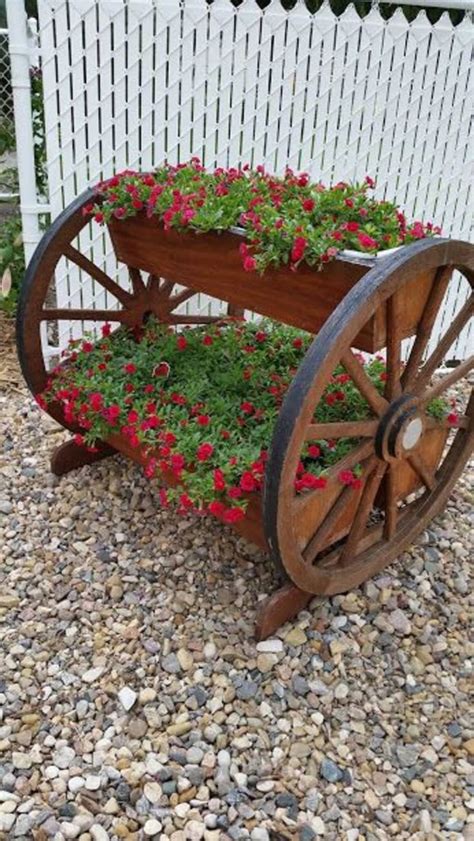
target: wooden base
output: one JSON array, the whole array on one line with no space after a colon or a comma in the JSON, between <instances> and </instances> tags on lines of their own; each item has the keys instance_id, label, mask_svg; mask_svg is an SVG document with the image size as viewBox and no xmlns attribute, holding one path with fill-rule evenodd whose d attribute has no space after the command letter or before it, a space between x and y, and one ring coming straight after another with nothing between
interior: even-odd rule
<instances>
[{"instance_id":1,"label":"wooden base","mask_svg":"<svg viewBox=\"0 0 474 841\"><path fill-rule=\"evenodd\" d=\"M260 641L270 636L283 624L293 618L309 604L314 595L303 591L291 583L287 583L278 590L262 602L258 609L255 633L256 641Z\"/></svg>"},{"instance_id":2,"label":"wooden base","mask_svg":"<svg viewBox=\"0 0 474 841\"><path fill-rule=\"evenodd\" d=\"M51 455L51 470L55 475L60 476L64 475L71 471L86 465L92 464L112 455L116 454L116 450L107 444L102 444L97 446L97 451L91 452L84 447L77 444L72 438L56 448Z\"/></svg>"}]
</instances>

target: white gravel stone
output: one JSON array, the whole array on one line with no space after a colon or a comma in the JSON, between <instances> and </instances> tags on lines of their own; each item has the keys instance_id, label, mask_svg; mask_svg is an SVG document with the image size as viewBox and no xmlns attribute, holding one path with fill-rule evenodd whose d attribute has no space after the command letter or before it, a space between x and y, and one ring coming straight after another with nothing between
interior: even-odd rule
<instances>
[{"instance_id":1,"label":"white gravel stone","mask_svg":"<svg viewBox=\"0 0 474 841\"><path fill-rule=\"evenodd\" d=\"M162 824L158 820L154 819L148 819L144 825L143 830L144 834L148 837L152 837L156 835L161 832L162 828Z\"/></svg>"},{"instance_id":2,"label":"white gravel stone","mask_svg":"<svg viewBox=\"0 0 474 841\"><path fill-rule=\"evenodd\" d=\"M94 841L110 841L110 837L109 834L102 825L96 823L90 827L89 832L93 840Z\"/></svg>"},{"instance_id":3,"label":"white gravel stone","mask_svg":"<svg viewBox=\"0 0 474 841\"><path fill-rule=\"evenodd\" d=\"M123 707L127 712L132 709L138 697L136 692L130 687L126 686L121 689L118 693L118 698Z\"/></svg>"},{"instance_id":4,"label":"white gravel stone","mask_svg":"<svg viewBox=\"0 0 474 841\"><path fill-rule=\"evenodd\" d=\"M98 667L93 667L85 671L82 675L82 680L87 683L91 684L95 682L104 674L105 670L105 666L96 666Z\"/></svg>"},{"instance_id":5,"label":"white gravel stone","mask_svg":"<svg viewBox=\"0 0 474 841\"><path fill-rule=\"evenodd\" d=\"M284 646L282 640L275 638L271 638L257 643L256 648L257 652L268 653L279 653L284 650Z\"/></svg>"}]
</instances>

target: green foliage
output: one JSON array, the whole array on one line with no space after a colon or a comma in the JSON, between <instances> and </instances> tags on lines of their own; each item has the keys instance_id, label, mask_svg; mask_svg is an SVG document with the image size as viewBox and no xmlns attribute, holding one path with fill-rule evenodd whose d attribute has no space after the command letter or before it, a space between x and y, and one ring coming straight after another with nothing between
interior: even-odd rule
<instances>
[{"instance_id":1,"label":"green foliage","mask_svg":"<svg viewBox=\"0 0 474 841\"><path fill-rule=\"evenodd\" d=\"M25 267L22 238L21 218L19 212L14 215L0 221L0 308L10 316L15 314L20 285L24 273ZM3 295L2 288L7 293ZM10 288L7 292L7 287L11 284Z\"/></svg>"}]
</instances>

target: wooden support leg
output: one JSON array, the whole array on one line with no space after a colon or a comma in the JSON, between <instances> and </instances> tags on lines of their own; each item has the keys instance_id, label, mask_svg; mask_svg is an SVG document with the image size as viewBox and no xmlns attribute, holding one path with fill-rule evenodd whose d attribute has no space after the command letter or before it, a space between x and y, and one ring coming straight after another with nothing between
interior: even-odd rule
<instances>
[{"instance_id":1,"label":"wooden support leg","mask_svg":"<svg viewBox=\"0 0 474 841\"><path fill-rule=\"evenodd\" d=\"M75 443L72 438L56 448L51 455L51 470L55 475L60 476L64 475L69 472L82 466L92 464L116 453L115 449L106 444L98 444L96 452L90 452L84 447Z\"/></svg>"},{"instance_id":2,"label":"wooden support leg","mask_svg":"<svg viewBox=\"0 0 474 841\"><path fill-rule=\"evenodd\" d=\"M300 589L295 585L291 583L287 583L282 587L262 602L258 610L255 634L257 641L263 640L271 635L283 624L294 617L309 604L314 595L306 592Z\"/></svg>"}]
</instances>

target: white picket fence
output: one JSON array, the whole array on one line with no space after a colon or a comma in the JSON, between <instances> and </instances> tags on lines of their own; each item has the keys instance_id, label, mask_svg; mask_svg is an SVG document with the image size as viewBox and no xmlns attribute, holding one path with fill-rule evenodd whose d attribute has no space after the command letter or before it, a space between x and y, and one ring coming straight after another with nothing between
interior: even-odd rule
<instances>
[{"instance_id":1,"label":"white picket fence","mask_svg":"<svg viewBox=\"0 0 474 841\"><path fill-rule=\"evenodd\" d=\"M469 139L472 104L472 23L469 14L455 27L446 13L433 25L422 11L409 23L401 10L385 21L375 6L363 19L352 5L338 18L327 3L313 16L301 0L288 12L275 0L262 11L253 0L245 0L236 8L227 0L72 0L39 0L39 27L44 84L50 205L53 218L88 185L123 168L151 169L166 159L176 163L197 154L207 166L263 163L276 173L288 166L309 172L317 180L361 179L368 173L377 179L377 194L395 199L410 216L436 220L449 235L472 240L472 144ZM104 292L74 267L63 264L57 275L58 306L104 305ZM103 261L109 273L117 270L109 245L100 230L85 232L80 245ZM446 304L438 326L449 323L468 293L460 281ZM465 357L473 336L465 332L449 356ZM61 344L81 325L62 324ZM471 0L448 0L447 5L470 8ZM198 306L209 308L213 304L202 296Z\"/></svg>"}]
</instances>

